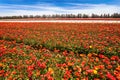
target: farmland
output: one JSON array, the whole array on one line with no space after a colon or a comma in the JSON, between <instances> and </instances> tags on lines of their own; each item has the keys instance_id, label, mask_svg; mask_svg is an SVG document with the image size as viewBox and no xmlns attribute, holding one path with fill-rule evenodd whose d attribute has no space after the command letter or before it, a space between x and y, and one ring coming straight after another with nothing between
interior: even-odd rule
<instances>
[{"instance_id":1,"label":"farmland","mask_svg":"<svg viewBox=\"0 0 120 80\"><path fill-rule=\"evenodd\" d=\"M42 23L36 22L37 23L13 22L12 23L6 22L0 22L0 80L33 80L37 79L40 80L120 80L120 25L119 23L113 24L115 23L50 23L46 22Z\"/></svg>"}]
</instances>

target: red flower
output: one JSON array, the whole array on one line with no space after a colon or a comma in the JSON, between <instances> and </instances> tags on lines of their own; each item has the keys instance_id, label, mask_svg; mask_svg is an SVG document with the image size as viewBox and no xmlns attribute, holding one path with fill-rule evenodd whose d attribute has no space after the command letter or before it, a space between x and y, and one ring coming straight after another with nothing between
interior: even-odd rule
<instances>
[{"instance_id":1,"label":"red flower","mask_svg":"<svg viewBox=\"0 0 120 80\"><path fill-rule=\"evenodd\" d=\"M4 74L4 70L0 70L0 76L3 76Z\"/></svg>"},{"instance_id":2,"label":"red flower","mask_svg":"<svg viewBox=\"0 0 120 80\"><path fill-rule=\"evenodd\" d=\"M41 69L45 69L46 67L46 63L45 62L41 63L40 61L37 61L38 68L39 66Z\"/></svg>"},{"instance_id":3,"label":"red flower","mask_svg":"<svg viewBox=\"0 0 120 80\"><path fill-rule=\"evenodd\" d=\"M29 66L27 68L28 73L29 72L34 70L34 65Z\"/></svg>"},{"instance_id":4,"label":"red flower","mask_svg":"<svg viewBox=\"0 0 120 80\"><path fill-rule=\"evenodd\" d=\"M66 50L62 53L64 56L67 56L68 54Z\"/></svg>"},{"instance_id":5,"label":"red flower","mask_svg":"<svg viewBox=\"0 0 120 80\"><path fill-rule=\"evenodd\" d=\"M71 71L67 70L66 70L64 75L64 79L69 79L71 76Z\"/></svg>"},{"instance_id":6,"label":"red flower","mask_svg":"<svg viewBox=\"0 0 120 80\"><path fill-rule=\"evenodd\" d=\"M83 68L86 63L85 61L82 61L81 65Z\"/></svg>"},{"instance_id":7,"label":"red flower","mask_svg":"<svg viewBox=\"0 0 120 80\"><path fill-rule=\"evenodd\" d=\"M93 73L93 70L91 69L87 70L86 71L86 72L91 73Z\"/></svg>"},{"instance_id":8,"label":"red flower","mask_svg":"<svg viewBox=\"0 0 120 80\"><path fill-rule=\"evenodd\" d=\"M108 65L107 68L110 69L112 68L112 65Z\"/></svg>"},{"instance_id":9,"label":"red flower","mask_svg":"<svg viewBox=\"0 0 120 80\"><path fill-rule=\"evenodd\" d=\"M30 71L28 72L28 76L30 79L33 73L32 72L32 71Z\"/></svg>"},{"instance_id":10,"label":"red flower","mask_svg":"<svg viewBox=\"0 0 120 80\"><path fill-rule=\"evenodd\" d=\"M108 72L106 76L108 76L106 77L111 80L115 80L117 79Z\"/></svg>"},{"instance_id":11,"label":"red flower","mask_svg":"<svg viewBox=\"0 0 120 80\"><path fill-rule=\"evenodd\" d=\"M117 56L113 56L112 55L111 60L119 60L119 57Z\"/></svg>"},{"instance_id":12,"label":"red flower","mask_svg":"<svg viewBox=\"0 0 120 80\"><path fill-rule=\"evenodd\" d=\"M105 56L101 54L99 54L100 59L101 58L105 58Z\"/></svg>"}]
</instances>

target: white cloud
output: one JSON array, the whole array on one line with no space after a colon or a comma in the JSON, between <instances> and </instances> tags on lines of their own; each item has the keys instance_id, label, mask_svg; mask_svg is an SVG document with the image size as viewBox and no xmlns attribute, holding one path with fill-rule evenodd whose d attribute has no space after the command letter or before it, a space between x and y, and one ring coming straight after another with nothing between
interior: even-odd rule
<instances>
[{"instance_id":1,"label":"white cloud","mask_svg":"<svg viewBox=\"0 0 120 80\"><path fill-rule=\"evenodd\" d=\"M67 4L65 4L69 6L63 6L65 7L58 6L51 4L44 3L44 4L28 5L12 5L10 4L0 5L0 11L1 9L0 16L4 16L19 15L36 15L51 14L67 14L65 13L72 14L70 13L77 14L79 13L83 14L87 14L91 15L93 13L98 14L102 14L106 13L104 14L120 13L120 6L116 5L99 4L81 4L69 3L69 5Z\"/></svg>"}]
</instances>

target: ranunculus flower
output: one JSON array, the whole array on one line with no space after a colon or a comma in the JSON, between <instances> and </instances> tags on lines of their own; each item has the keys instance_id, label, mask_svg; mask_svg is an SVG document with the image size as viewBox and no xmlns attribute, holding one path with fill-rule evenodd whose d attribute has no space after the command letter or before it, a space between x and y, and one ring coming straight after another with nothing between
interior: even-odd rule
<instances>
[{"instance_id":1,"label":"ranunculus flower","mask_svg":"<svg viewBox=\"0 0 120 80\"><path fill-rule=\"evenodd\" d=\"M116 80L116 78L108 72L107 73L106 75L108 79L112 80Z\"/></svg>"},{"instance_id":2,"label":"ranunculus flower","mask_svg":"<svg viewBox=\"0 0 120 80\"><path fill-rule=\"evenodd\" d=\"M52 68L48 68L48 70L52 75L54 72L54 70Z\"/></svg>"}]
</instances>

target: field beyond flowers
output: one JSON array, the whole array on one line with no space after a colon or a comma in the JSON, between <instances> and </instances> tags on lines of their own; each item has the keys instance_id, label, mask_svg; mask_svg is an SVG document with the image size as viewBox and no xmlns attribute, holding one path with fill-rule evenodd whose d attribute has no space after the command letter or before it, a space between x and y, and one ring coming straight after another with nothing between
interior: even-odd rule
<instances>
[{"instance_id":1,"label":"field beyond flowers","mask_svg":"<svg viewBox=\"0 0 120 80\"><path fill-rule=\"evenodd\" d=\"M0 80L120 80L120 24L106 23L33 23L35 22L29 23L24 23L26 22L20 23L14 22L10 23L5 22L1 22L0 25Z\"/></svg>"}]
</instances>

